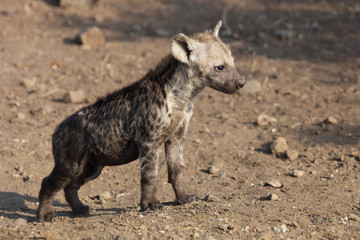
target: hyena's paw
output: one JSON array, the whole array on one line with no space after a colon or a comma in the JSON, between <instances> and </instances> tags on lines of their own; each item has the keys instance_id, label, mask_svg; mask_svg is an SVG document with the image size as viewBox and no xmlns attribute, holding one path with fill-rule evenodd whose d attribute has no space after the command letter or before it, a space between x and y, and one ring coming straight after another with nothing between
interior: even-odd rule
<instances>
[{"instance_id":1,"label":"hyena's paw","mask_svg":"<svg viewBox=\"0 0 360 240\"><path fill-rule=\"evenodd\" d=\"M86 216L90 215L90 214L92 210L89 206L83 205L79 207L78 207L75 209L73 209L73 212L78 215Z\"/></svg>"},{"instance_id":2,"label":"hyena's paw","mask_svg":"<svg viewBox=\"0 0 360 240\"><path fill-rule=\"evenodd\" d=\"M152 202L144 202L140 204L141 206L141 210L139 211L145 212L143 211L152 210L158 210L163 208L163 206L161 202L159 201L156 201Z\"/></svg>"},{"instance_id":3,"label":"hyena's paw","mask_svg":"<svg viewBox=\"0 0 360 240\"><path fill-rule=\"evenodd\" d=\"M41 212L37 212L36 216L36 220L39 222L52 222L52 221L55 216L54 212L52 211L50 211L45 213Z\"/></svg>"},{"instance_id":4,"label":"hyena's paw","mask_svg":"<svg viewBox=\"0 0 360 240\"><path fill-rule=\"evenodd\" d=\"M177 202L180 204L185 204L200 200L201 199L197 196L193 194L188 194L190 195L182 195L178 197Z\"/></svg>"}]
</instances>

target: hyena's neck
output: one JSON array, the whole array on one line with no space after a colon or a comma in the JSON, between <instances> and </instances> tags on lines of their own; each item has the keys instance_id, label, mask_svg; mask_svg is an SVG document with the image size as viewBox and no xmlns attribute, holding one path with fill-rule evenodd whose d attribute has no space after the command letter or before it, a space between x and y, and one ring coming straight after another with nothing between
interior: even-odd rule
<instances>
[{"instance_id":1,"label":"hyena's neck","mask_svg":"<svg viewBox=\"0 0 360 240\"><path fill-rule=\"evenodd\" d=\"M198 72L187 65L180 62L175 59L172 55L168 55L165 59L167 63L165 68L173 74L167 74L168 80L164 83L165 91L172 94L177 100L187 106L203 89L205 87L201 82L198 77L199 76Z\"/></svg>"}]
</instances>

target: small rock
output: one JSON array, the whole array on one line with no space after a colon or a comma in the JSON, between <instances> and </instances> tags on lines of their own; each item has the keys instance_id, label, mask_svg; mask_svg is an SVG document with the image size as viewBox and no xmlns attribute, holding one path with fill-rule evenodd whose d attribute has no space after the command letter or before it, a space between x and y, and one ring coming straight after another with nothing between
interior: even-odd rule
<instances>
[{"instance_id":1,"label":"small rock","mask_svg":"<svg viewBox=\"0 0 360 240\"><path fill-rule=\"evenodd\" d=\"M350 156L354 157L358 157L359 156L359 152L355 151L352 151L350 154Z\"/></svg>"},{"instance_id":2,"label":"small rock","mask_svg":"<svg viewBox=\"0 0 360 240\"><path fill-rule=\"evenodd\" d=\"M354 214L350 214L348 218L349 220L358 221L360 222L360 217Z\"/></svg>"},{"instance_id":3,"label":"small rock","mask_svg":"<svg viewBox=\"0 0 360 240\"><path fill-rule=\"evenodd\" d=\"M98 14L97 13L94 17L94 21L98 24L100 24L104 22L104 17L102 15Z\"/></svg>"},{"instance_id":4,"label":"small rock","mask_svg":"<svg viewBox=\"0 0 360 240\"><path fill-rule=\"evenodd\" d=\"M20 112L19 113L18 112L16 116L17 118L22 120L26 118L25 114L24 114Z\"/></svg>"},{"instance_id":5,"label":"small rock","mask_svg":"<svg viewBox=\"0 0 360 240\"><path fill-rule=\"evenodd\" d=\"M298 178L302 177L305 173L304 171L298 170L293 170L292 174L291 175Z\"/></svg>"},{"instance_id":6,"label":"small rock","mask_svg":"<svg viewBox=\"0 0 360 240\"><path fill-rule=\"evenodd\" d=\"M22 173L23 173L24 169L24 166L22 165L20 165L14 168L14 169L19 172Z\"/></svg>"},{"instance_id":7,"label":"small rock","mask_svg":"<svg viewBox=\"0 0 360 240\"><path fill-rule=\"evenodd\" d=\"M24 79L23 82L22 80L20 84L26 88L30 88L36 85L37 81L37 79L36 78L32 78L30 79Z\"/></svg>"},{"instance_id":8,"label":"small rock","mask_svg":"<svg viewBox=\"0 0 360 240\"><path fill-rule=\"evenodd\" d=\"M268 200L272 201L276 201L280 198L275 194L270 194L267 198Z\"/></svg>"},{"instance_id":9,"label":"small rock","mask_svg":"<svg viewBox=\"0 0 360 240\"><path fill-rule=\"evenodd\" d=\"M339 122L335 117L331 116L330 116L324 120L325 123L334 124L338 124Z\"/></svg>"},{"instance_id":10,"label":"small rock","mask_svg":"<svg viewBox=\"0 0 360 240\"><path fill-rule=\"evenodd\" d=\"M286 224L282 224L282 225L274 227L271 229L276 233L283 233L288 231Z\"/></svg>"},{"instance_id":11,"label":"small rock","mask_svg":"<svg viewBox=\"0 0 360 240\"><path fill-rule=\"evenodd\" d=\"M211 166L208 168L208 172L213 175L216 175L220 170L220 169L214 166Z\"/></svg>"},{"instance_id":12,"label":"small rock","mask_svg":"<svg viewBox=\"0 0 360 240\"><path fill-rule=\"evenodd\" d=\"M163 37L168 37L169 36L169 32L167 30L160 28L161 29L156 29L155 31L156 35Z\"/></svg>"},{"instance_id":13,"label":"small rock","mask_svg":"<svg viewBox=\"0 0 360 240\"><path fill-rule=\"evenodd\" d=\"M89 46L94 47L102 45L105 43L105 39L101 31L98 27L94 26L93 26L81 32L76 36L75 41L80 44Z\"/></svg>"},{"instance_id":14,"label":"small rock","mask_svg":"<svg viewBox=\"0 0 360 240\"><path fill-rule=\"evenodd\" d=\"M48 105L46 105L42 107L42 111L46 114L47 112L47 114L52 112L53 111L52 106Z\"/></svg>"},{"instance_id":15,"label":"small rock","mask_svg":"<svg viewBox=\"0 0 360 240\"><path fill-rule=\"evenodd\" d=\"M99 0L60 0L59 3L60 6L63 7L82 7L86 6L90 7L96 4Z\"/></svg>"},{"instance_id":16,"label":"small rock","mask_svg":"<svg viewBox=\"0 0 360 240\"><path fill-rule=\"evenodd\" d=\"M281 188L282 187L282 183L280 181L276 180L271 180L271 181L266 183L265 185L272 186L270 187L277 188Z\"/></svg>"},{"instance_id":17,"label":"small rock","mask_svg":"<svg viewBox=\"0 0 360 240\"><path fill-rule=\"evenodd\" d=\"M296 150L290 149L289 148L286 152L286 154L289 160L293 160L292 161L297 159L299 155L299 154Z\"/></svg>"},{"instance_id":18,"label":"small rock","mask_svg":"<svg viewBox=\"0 0 360 240\"><path fill-rule=\"evenodd\" d=\"M286 152L288 148L288 146L285 138L281 137L278 137L271 145L270 147L273 154L282 154Z\"/></svg>"},{"instance_id":19,"label":"small rock","mask_svg":"<svg viewBox=\"0 0 360 240\"><path fill-rule=\"evenodd\" d=\"M225 231L227 230L228 226L228 224L222 223L220 223L217 228L220 230Z\"/></svg>"},{"instance_id":20,"label":"small rock","mask_svg":"<svg viewBox=\"0 0 360 240\"><path fill-rule=\"evenodd\" d=\"M104 192L99 195L101 197L99 198L103 200L110 199L111 198L111 194L107 191Z\"/></svg>"},{"instance_id":21,"label":"small rock","mask_svg":"<svg viewBox=\"0 0 360 240\"><path fill-rule=\"evenodd\" d=\"M274 34L277 37L281 40L287 40L291 39L296 35L295 31L286 29L279 29L275 31Z\"/></svg>"},{"instance_id":22,"label":"small rock","mask_svg":"<svg viewBox=\"0 0 360 240\"><path fill-rule=\"evenodd\" d=\"M265 126L270 124L278 122L277 121L277 119L266 115L266 114L261 113L257 118L257 125L261 126Z\"/></svg>"},{"instance_id":23,"label":"small rock","mask_svg":"<svg viewBox=\"0 0 360 240\"><path fill-rule=\"evenodd\" d=\"M46 240L58 240L63 239L58 232L51 231L47 231L46 234Z\"/></svg>"},{"instance_id":24,"label":"small rock","mask_svg":"<svg viewBox=\"0 0 360 240\"><path fill-rule=\"evenodd\" d=\"M218 199L213 195L208 194L208 195L205 196L204 201L209 202L214 202Z\"/></svg>"},{"instance_id":25,"label":"small rock","mask_svg":"<svg viewBox=\"0 0 360 240\"><path fill-rule=\"evenodd\" d=\"M262 89L261 83L260 82L255 80L251 80L250 82L249 80L240 92L246 94L254 94L260 92Z\"/></svg>"},{"instance_id":26,"label":"small rock","mask_svg":"<svg viewBox=\"0 0 360 240\"><path fill-rule=\"evenodd\" d=\"M15 220L14 223L16 226L22 226L27 224L27 220L23 218L19 218Z\"/></svg>"},{"instance_id":27,"label":"small rock","mask_svg":"<svg viewBox=\"0 0 360 240\"><path fill-rule=\"evenodd\" d=\"M66 92L63 96L63 101L66 103L80 103L84 101L85 99L85 95L83 90L78 90L76 91L72 91Z\"/></svg>"}]
</instances>

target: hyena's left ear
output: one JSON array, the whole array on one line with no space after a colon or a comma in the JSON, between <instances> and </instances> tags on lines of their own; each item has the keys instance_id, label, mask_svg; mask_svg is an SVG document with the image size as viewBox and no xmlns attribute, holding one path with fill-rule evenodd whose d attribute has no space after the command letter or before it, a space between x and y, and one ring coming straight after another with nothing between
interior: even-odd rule
<instances>
[{"instance_id":1,"label":"hyena's left ear","mask_svg":"<svg viewBox=\"0 0 360 240\"><path fill-rule=\"evenodd\" d=\"M220 20L212 31L212 34L217 37L218 37L219 29L220 29L222 25L222 21Z\"/></svg>"},{"instance_id":2,"label":"hyena's left ear","mask_svg":"<svg viewBox=\"0 0 360 240\"><path fill-rule=\"evenodd\" d=\"M195 40L187 36L182 33L179 33L179 34L173 37L171 41L171 47L170 45L171 50L171 54L179 61L183 63L188 64L197 57L194 53L199 49L199 48L201 44Z\"/></svg>"}]
</instances>

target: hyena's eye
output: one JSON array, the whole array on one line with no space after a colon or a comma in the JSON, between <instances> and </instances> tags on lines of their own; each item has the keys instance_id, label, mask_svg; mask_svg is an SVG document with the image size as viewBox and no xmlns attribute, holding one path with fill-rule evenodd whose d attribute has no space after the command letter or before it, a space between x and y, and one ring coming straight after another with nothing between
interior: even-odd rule
<instances>
[{"instance_id":1,"label":"hyena's eye","mask_svg":"<svg viewBox=\"0 0 360 240\"><path fill-rule=\"evenodd\" d=\"M220 66L215 66L215 70L218 72L220 72L224 70L225 68L225 66L223 65L218 65Z\"/></svg>"}]
</instances>

